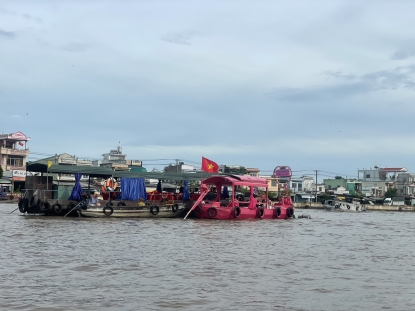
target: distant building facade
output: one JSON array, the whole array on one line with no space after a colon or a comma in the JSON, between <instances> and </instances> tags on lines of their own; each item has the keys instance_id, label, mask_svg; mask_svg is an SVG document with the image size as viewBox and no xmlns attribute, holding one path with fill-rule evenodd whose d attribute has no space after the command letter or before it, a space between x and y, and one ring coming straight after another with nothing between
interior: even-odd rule
<instances>
[{"instance_id":1,"label":"distant building facade","mask_svg":"<svg viewBox=\"0 0 415 311\"><path fill-rule=\"evenodd\" d=\"M28 146L29 137L19 131L14 133L8 134L0 134L0 165L3 171L4 178L9 178L11 181L11 191L12 191L23 184L25 180L26 174L26 160L30 153Z\"/></svg>"}]
</instances>

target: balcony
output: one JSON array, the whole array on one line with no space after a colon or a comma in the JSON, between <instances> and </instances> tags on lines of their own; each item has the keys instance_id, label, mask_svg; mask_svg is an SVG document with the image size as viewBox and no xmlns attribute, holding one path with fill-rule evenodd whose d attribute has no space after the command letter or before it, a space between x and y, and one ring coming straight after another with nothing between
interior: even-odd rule
<instances>
[{"instance_id":1,"label":"balcony","mask_svg":"<svg viewBox=\"0 0 415 311\"><path fill-rule=\"evenodd\" d=\"M29 149L15 149L3 147L1 145L0 150L0 154L5 155L15 155L24 156L28 156L30 153Z\"/></svg>"},{"instance_id":2,"label":"balcony","mask_svg":"<svg viewBox=\"0 0 415 311\"><path fill-rule=\"evenodd\" d=\"M21 170L25 171L26 170L26 166L16 166L6 165L6 171Z\"/></svg>"}]
</instances>

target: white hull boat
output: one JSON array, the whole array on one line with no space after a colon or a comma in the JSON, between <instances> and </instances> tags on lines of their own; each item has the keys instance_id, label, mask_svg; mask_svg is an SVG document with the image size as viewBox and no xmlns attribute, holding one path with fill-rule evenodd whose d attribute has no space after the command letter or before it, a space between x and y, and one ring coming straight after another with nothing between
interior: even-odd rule
<instances>
[{"instance_id":1,"label":"white hull boat","mask_svg":"<svg viewBox=\"0 0 415 311\"><path fill-rule=\"evenodd\" d=\"M324 209L330 211L351 212L361 212L366 211L366 207L360 203L360 200L353 199L352 202L346 202L338 200L326 200L323 205Z\"/></svg>"}]
</instances>

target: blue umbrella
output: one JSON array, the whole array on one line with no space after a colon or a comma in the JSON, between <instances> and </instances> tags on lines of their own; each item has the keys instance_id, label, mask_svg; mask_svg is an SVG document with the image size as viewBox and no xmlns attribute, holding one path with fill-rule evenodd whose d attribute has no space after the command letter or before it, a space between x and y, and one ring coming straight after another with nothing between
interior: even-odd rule
<instances>
[{"instance_id":1,"label":"blue umbrella","mask_svg":"<svg viewBox=\"0 0 415 311\"><path fill-rule=\"evenodd\" d=\"M160 193L162 193L162 189L161 180L159 180L157 185L156 190Z\"/></svg>"},{"instance_id":2,"label":"blue umbrella","mask_svg":"<svg viewBox=\"0 0 415 311\"><path fill-rule=\"evenodd\" d=\"M83 192L80 182L81 176L83 175L79 174L75 174L75 184L72 190L72 192L68 200L80 201L81 200L81 196Z\"/></svg>"},{"instance_id":3,"label":"blue umbrella","mask_svg":"<svg viewBox=\"0 0 415 311\"><path fill-rule=\"evenodd\" d=\"M184 182L183 192L183 196L182 199L184 200L188 200L190 199L190 195L188 189L188 182L186 179Z\"/></svg>"},{"instance_id":4,"label":"blue umbrella","mask_svg":"<svg viewBox=\"0 0 415 311\"><path fill-rule=\"evenodd\" d=\"M229 194L228 187L226 186L224 186L223 191L223 198L226 199L230 197Z\"/></svg>"}]
</instances>

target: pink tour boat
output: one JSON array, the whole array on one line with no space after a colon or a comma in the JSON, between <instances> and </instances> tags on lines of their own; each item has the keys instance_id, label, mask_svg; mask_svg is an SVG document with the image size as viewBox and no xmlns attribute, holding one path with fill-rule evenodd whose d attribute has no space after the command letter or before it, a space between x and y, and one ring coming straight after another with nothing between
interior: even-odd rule
<instances>
[{"instance_id":1,"label":"pink tour boat","mask_svg":"<svg viewBox=\"0 0 415 311\"><path fill-rule=\"evenodd\" d=\"M289 182L292 176L290 167L284 166L279 166L275 168L273 176L277 181L278 185L278 200L273 202L268 199L268 180L264 178L248 176L232 175L220 175L209 177L202 182L200 189L200 196L195 202L185 218L193 211L194 217L202 219L235 220L258 219L288 219L294 217L294 207L289 194ZM281 196L281 190L285 190L285 195ZM246 195L243 195L242 190L243 188Z\"/></svg>"}]
</instances>

